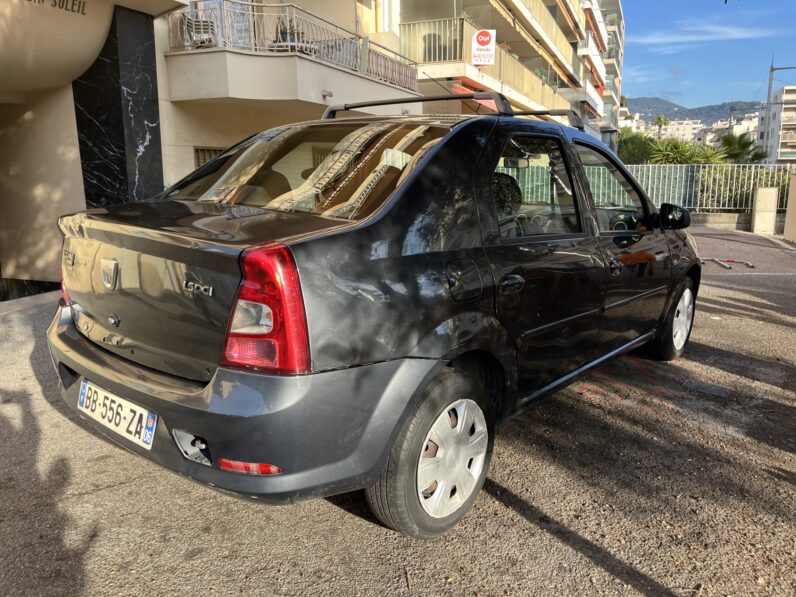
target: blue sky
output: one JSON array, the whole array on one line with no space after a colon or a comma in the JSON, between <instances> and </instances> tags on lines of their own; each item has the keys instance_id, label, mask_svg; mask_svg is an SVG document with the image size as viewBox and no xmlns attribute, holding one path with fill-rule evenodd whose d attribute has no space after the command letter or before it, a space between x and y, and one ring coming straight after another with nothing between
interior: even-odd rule
<instances>
[{"instance_id":1,"label":"blue sky","mask_svg":"<svg viewBox=\"0 0 796 597\"><path fill-rule=\"evenodd\" d=\"M796 0L729 0L725 6L724 0L623 0L626 30L623 94L630 97L658 96L688 107L693 107L733 100L766 101L768 70L774 53L776 66L796 66ZM796 84L796 71L782 71L776 74L775 89L786 84Z\"/></svg>"}]
</instances>

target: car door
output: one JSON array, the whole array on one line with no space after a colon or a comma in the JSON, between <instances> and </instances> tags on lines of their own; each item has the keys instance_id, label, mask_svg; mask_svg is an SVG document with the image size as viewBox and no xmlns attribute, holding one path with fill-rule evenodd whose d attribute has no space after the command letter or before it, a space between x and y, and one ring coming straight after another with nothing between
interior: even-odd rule
<instances>
[{"instance_id":1,"label":"car door","mask_svg":"<svg viewBox=\"0 0 796 597\"><path fill-rule=\"evenodd\" d=\"M599 332L600 314L606 273L593 232L582 206L580 194L573 186L573 179L563 136L550 133L550 127L536 128L532 125L505 123L498 128L488 144L476 170L476 185L485 249L490 260L496 287L496 314L512 337L518 357L518 387L520 395L528 397L593 359Z\"/></svg>"},{"instance_id":2,"label":"car door","mask_svg":"<svg viewBox=\"0 0 796 597\"><path fill-rule=\"evenodd\" d=\"M619 162L603 148L576 140L573 147L579 158L595 212L599 233L599 245L608 268L604 310L601 327L600 343L603 353L611 352L652 330L656 325L664 308L671 277L671 262L669 248L663 233L652 226L652 206Z\"/></svg>"}]
</instances>

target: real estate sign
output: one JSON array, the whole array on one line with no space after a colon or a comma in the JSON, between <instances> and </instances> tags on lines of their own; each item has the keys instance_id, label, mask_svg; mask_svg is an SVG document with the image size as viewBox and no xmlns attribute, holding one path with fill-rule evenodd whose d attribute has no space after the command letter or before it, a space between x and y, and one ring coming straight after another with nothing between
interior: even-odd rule
<instances>
[{"instance_id":1,"label":"real estate sign","mask_svg":"<svg viewBox=\"0 0 796 597\"><path fill-rule=\"evenodd\" d=\"M496 30L492 29L479 29L474 32L471 44L472 51L471 62L474 65L491 65L495 63L496 45Z\"/></svg>"}]
</instances>

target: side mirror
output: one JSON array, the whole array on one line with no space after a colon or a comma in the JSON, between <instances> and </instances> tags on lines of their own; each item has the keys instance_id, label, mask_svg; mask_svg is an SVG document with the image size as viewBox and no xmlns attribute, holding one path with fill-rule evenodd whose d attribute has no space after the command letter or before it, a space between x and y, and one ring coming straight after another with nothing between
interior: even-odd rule
<instances>
[{"instance_id":1,"label":"side mirror","mask_svg":"<svg viewBox=\"0 0 796 597\"><path fill-rule=\"evenodd\" d=\"M683 207L667 203L663 203L660 208L659 213L660 228L664 230L674 230L687 228L691 224L691 219L689 210Z\"/></svg>"}]
</instances>

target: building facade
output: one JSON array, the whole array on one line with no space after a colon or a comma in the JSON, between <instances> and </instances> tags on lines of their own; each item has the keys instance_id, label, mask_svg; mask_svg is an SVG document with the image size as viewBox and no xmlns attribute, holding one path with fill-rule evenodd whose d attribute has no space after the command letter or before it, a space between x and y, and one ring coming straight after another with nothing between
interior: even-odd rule
<instances>
[{"instance_id":1,"label":"building facade","mask_svg":"<svg viewBox=\"0 0 796 597\"><path fill-rule=\"evenodd\" d=\"M704 131L705 127L701 120L690 120L672 120L661 128L661 138L679 139L680 140L694 142L699 135Z\"/></svg>"},{"instance_id":2,"label":"building facade","mask_svg":"<svg viewBox=\"0 0 796 597\"><path fill-rule=\"evenodd\" d=\"M476 91L495 91L503 93L518 110L574 110L585 120L590 134L612 143L618 130L618 110L621 94L622 49L624 38L624 22L620 0L509 0L502 2L483 0L458 0L451 3L420 0L400 0L398 34L401 52L418 63L420 90L427 94L462 93ZM494 64L476 66L472 57L475 32L485 29L495 31L497 44Z\"/></svg>"},{"instance_id":3,"label":"building facade","mask_svg":"<svg viewBox=\"0 0 796 597\"><path fill-rule=\"evenodd\" d=\"M768 154L767 163L796 164L796 86L785 86L774 94L770 106L770 116L765 111L761 112L759 120L759 144Z\"/></svg>"},{"instance_id":4,"label":"building facade","mask_svg":"<svg viewBox=\"0 0 796 597\"><path fill-rule=\"evenodd\" d=\"M448 3L419 0L300 0L288 5L255 0L80 0L53 5L49 0L5 0L0 26L6 33L0 42L0 203L5 217L0 222L0 299L17 294L36 281L57 282L60 275L60 236L55 226L58 216L87 208L147 199L231 145L265 128L319 117L327 105L416 95L497 91L520 110L574 110L585 119L589 133L610 143L618 130L624 26L620 0L458 0ZM496 48L493 63L476 65L471 57L476 30L496 30ZM406 104L403 112L456 112L462 103L446 102L442 105ZM372 109L372 113L395 112L395 106Z\"/></svg>"}]
</instances>

